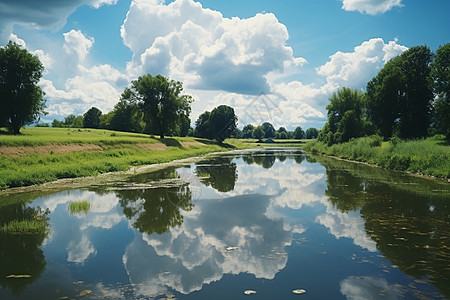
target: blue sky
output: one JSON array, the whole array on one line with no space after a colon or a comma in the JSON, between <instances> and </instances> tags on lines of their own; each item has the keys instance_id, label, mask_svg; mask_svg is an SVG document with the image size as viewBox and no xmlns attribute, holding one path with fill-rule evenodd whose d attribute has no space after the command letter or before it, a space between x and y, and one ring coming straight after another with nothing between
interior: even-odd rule
<instances>
[{"instance_id":1,"label":"blue sky","mask_svg":"<svg viewBox=\"0 0 450 300\"><path fill-rule=\"evenodd\" d=\"M169 1L151 0L52 0L37 2L33 0L0 0L0 44L5 45L9 39L16 41L41 58L47 69L40 84L46 94L48 115L43 121L60 120L71 113L82 114L94 105L106 114L118 102L121 93L131 80L145 74L161 74L184 83L185 91L195 98L191 118L194 123L200 113L222 104L233 105L239 118L239 127L251 123L257 125L265 121L293 130L296 126L321 128L326 120L326 106L332 93L343 86L364 90L366 84L384 65L389 59L416 45L428 45L434 52L439 46L450 42L450 0L293 0L273 1L263 0L229 1L207 0L202 1L184 0Z\"/></svg>"}]
</instances>

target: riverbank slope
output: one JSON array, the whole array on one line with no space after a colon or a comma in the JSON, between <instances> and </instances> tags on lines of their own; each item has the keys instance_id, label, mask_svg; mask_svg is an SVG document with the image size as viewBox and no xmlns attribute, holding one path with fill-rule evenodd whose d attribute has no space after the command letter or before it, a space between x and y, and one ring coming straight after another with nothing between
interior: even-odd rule
<instances>
[{"instance_id":1,"label":"riverbank slope","mask_svg":"<svg viewBox=\"0 0 450 300\"><path fill-rule=\"evenodd\" d=\"M173 137L162 139L148 135L92 129L58 128L36 128L28 127L21 130L22 135L0 135L0 190L16 187L35 185L60 179L93 176L104 173L122 171L127 171L136 166L159 164L186 158L201 156L208 153L226 151L232 149L241 149L253 147L249 144L238 140L228 140L222 146L210 140L187 137Z\"/></svg>"},{"instance_id":2,"label":"riverbank slope","mask_svg":"<svg viewBox=\"0 0 450 300\"><path fill-rule=\"evenodd\" d=\"M385 142L378 136L374 136L355 139L349 142L340 144L335 144L330 146L316 140L306 144L303 147L305 151L313 154L323 154L360 162L364 162L386 168L396 170L404 171L446 179L450 179L450 147L442 134L427 139L406 141L395 139Z\"/></svg>"}]
</instances>

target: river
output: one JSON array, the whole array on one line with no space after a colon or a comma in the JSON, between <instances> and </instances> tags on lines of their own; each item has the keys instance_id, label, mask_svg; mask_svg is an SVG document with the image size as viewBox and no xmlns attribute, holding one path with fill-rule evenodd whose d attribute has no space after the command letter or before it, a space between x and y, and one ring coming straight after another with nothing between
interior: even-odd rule
<instances>
[{"instance_id":1,"label":"river","mask_svg":"<svg viewBox=\"0 0 450 300\"><path fill-rule=\"evenodd\" d=\"M0 199L0 226L16 221L35 220L46 229L33 234L0 233L0 299L249 299L429 299L450 298L450 184L439 181L328 158L307 156L298 148L270 148L230 152L201 161L146 174L140 174L119 182L44 194L34 193ZM84 202L88 207L75 209L71 204Z\"/></svg>"}]
</instances>

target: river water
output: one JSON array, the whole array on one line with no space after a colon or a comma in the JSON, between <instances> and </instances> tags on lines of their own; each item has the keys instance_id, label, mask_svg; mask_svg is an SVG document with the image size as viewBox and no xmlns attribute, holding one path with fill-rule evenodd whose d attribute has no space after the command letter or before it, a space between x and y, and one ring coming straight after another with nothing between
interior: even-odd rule
<instances>
[{"instance_id":1,"label":"river water","mask_svg":"<svg viewBox=\"0 0 450 300\"><path fill-rule=\"evenodd\" d=\"M450 185L443 182L327 158L305 156L299 148L271 148L232 152L198 162L132 177L120 182L42 195L36 194L21 195L21 200L9 198L0 199L0 225L17 220L38 220L47 230L33 234L0 233L0 299L249 299L429 299L450 298ZM70 205L81 201L88 202L88 208L76 209Z\"/></svg>"}]
</instances>

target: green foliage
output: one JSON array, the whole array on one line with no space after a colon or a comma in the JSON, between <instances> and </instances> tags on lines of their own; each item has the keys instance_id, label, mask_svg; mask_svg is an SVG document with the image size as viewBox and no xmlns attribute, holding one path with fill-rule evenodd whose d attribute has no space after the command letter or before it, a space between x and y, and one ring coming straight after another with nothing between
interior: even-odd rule
<instances>
[{"instance_id":1,"label":"green foliage","mask_svg":"<svg viewBox=\"0 0 450 300\"><path fill-rule=\"evenodd\" d=\"M200 115L195 124L196 125L195 132L195 136L205 138L212 139L216 139L220 144L227 138L234 136L236 136L237 124L237 117L235 114L234 109L229 106L225 105L220 105L212 110L211 112L206 111Z\"/></svg>"},{"instance_id":2,"label":"green foliage","mask_svg":"<svg viewBox=\"0 0 450 300\"><path fill-rule=\"evenodd\" d=\"M435 127L438 133L444 134L447 138L447 140L450 140L450 43L448 43L436 50L436 56L431 66L431 77L432 79L434 92L438 99L435 103L435 113L434 117Z\"/></svg>"},{"instance_id":3,"label":"green foliage","mask_svg":"<svg viewBox=\"0 0 450 300\"><path fill-rule=\"evenodd\" d=\"M23 126L39 120L40 116L45 114L45 102L42 91L38 84L43 72L44 68L38 57L33 55L15 43L10 41L7 46L0 48L0 127L6 126L11 133L18 134Z\"/></svg>"},{"instance_id":4,"label":"green foliage","mask_svg":"<svg viewBox=\"0 0 450 300\"><path fill-rule=\"evenodd\" d=\"M109 129L121 131L141 133L144 131L145 125L144 118L144 114L137 103L124 100L120 100L115 106L109 118L109 127L106 127ZM103 121L106 123L105 126L107 126L107 121Z\"/></svg>"},{"instance_id":5,"label":"green foliage","mask_svg":"<svg viewBox=\"0 0 450 300\"><path fill-rule=\"evenodd\" d=\"M304 145L305 150L312 153L321 153L357 161L362 161L378 165L387 168L446 178L450 178L450 150L445 141L443 135L420 140L416 140L406 141L395 138L388 142L383 142L380 136L375 135L368 137L354 139L346 143L336 144L331 146L319 141L313 141Z\"/></svg>"},{"instance_id":6,"label":"green foliage","mask_svg":"<svg viewBox=\"0 0 450 300\"><path fill-rule=\"evenodd\" d=\"M102 113L98 108L94 107L93 107L87 111L83 116L83 127L86 128L96 128L98 129L100 125L100 120Z\"/></svg>"},{"instance_id":7,"label":"green foliage","mask_svg":"<svg viewBox=\"0 0 450 300\"><path fill-rule=\"evenodd\" d=\"M183 118L188 118L191 110L190 104L194 101L190 95L181 95L183 90L182 83L178 81L170 80L162 75L152 76L149 74L140 77L136 80L132 81L130 88L126 88L122 96L122 100L132 103L137 103L143 111L146 124L146 132L153 134L159 134L162 139L167 134L178 130Z\"/></svg>"},{"instance_id":8,"label":"green foliage","mask_svg":"<svg viewBox=\"0 0 450 300\"><path fill-rule=\"evenodd\" d=\"M366 104L365 94L359 91L343 87L333 94L330 99L330 104L326 107L328 111L328 120L318 137L320 141L327 143L329 145L348 141L352 138L360 137L364 135L368 126L364 115Z\"/></svg>"},{"instance_id":9,"label":"green foliage","mask_svg":"<svg viewBox=\"0 0 450 300\"><path fill-rule=\"evenodd\" d=\"M253 133L253 137L259 140L261 140L265 135L265 133L262 127L261 126L257 126L259 127L254 128Z\"/></svg>"},{"instance_id":10,"label":"green foliage","mask_svg":"<svg viewBox=\"0 0 450 300\"><path fill-rule=\"evenodd\" d=\"M316 139L318 137L319 133L319 131L315 128L308 128L306 131L306 139Z\"/></svg>"},{"instance_id":11,"label":"green foliage","mask_svg":"<svg viewBox=\"0 0 450 300\"><path fill-rule=\"evenodd\" d=\"M208 122L208 126L213 138L217 140L220 144L227 138L231 137L235 133L237 126L237 116L236 116L233 108L229 106L225 105L220 105L212 110Z\"/></svg>"},{"instance_id":12,"label":"green foliage","mask_svg":"<svg viewBox=\"0 0 450 300\"><path fill-rule=\"evenodd\" d=\"M424 46L416 46L402 53L401 55L390 60L377 75L367 84L368 104L368 116L376 128L385 137L390 137L394 134L398 134L401 138L407 138L426 137L431 121L431 115L433 96L430 83L430 65L433 55L428 47Z\"/></svg>"},{"instance_id":13,"label":"green foliage","mask_svg":"<svg viewBox=\"0 0 450 300\"><path fill-rule=\"evenodd\" d=\"M253 137L253 131L255 127L251 124L248 124L244 126L242 132L242 138L248 139Z\"/></svg>"},{"instance_id":14,"label":"green foliage","mask_svg":"<svg viewBox=\"0 0 450 300\"><path fill-rule=\"evenodd\" d=\"M298 125L294 131L294 138L297 139L304 139L306 135L305 134L305 133L301 127L299 126Z\"/></svg>"},{"instance_id":15,"label":"green foliage","mask_svg":"<svg viewBox=\"0 0 450 300\"><path fill-rule=\"evenodd\" d=\"M211 113L208 111L206 111L200 115L197 120L195 124L196 128L195 126L194 136L198 137L207 138L212 138L212 134L210 131L209 125L209 121Z\"/></svg>"},{"instance_id":16,"label":"green foliage","mask_svg":"<svg viewBox=\"0 0 450 300\"><path fill-rule=\"evenodd\" d=\"M272 124L268 122L264 122L261 126L264 132L264 137L267 138L271 138L275 137L275 133L276 133L275 129Z\"/></svg>"}]
</instances>

